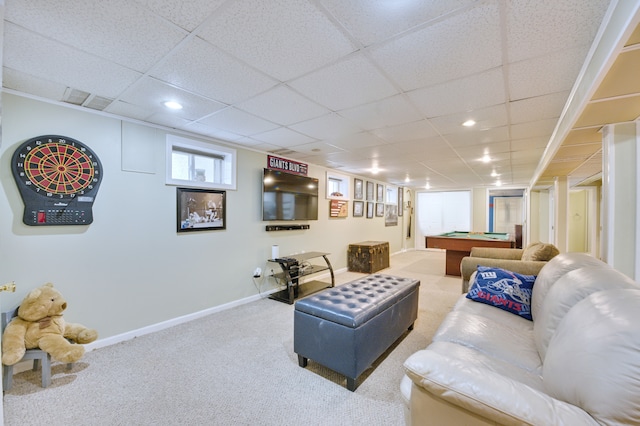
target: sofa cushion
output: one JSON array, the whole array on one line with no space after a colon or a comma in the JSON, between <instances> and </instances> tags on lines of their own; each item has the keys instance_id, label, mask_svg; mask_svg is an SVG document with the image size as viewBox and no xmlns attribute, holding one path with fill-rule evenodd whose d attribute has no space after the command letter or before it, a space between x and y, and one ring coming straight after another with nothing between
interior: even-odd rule
<instances>
[{"instance_id":1,"label":"sofa cushion","mask_svg":"<svg viewBox=\"0 0 640 426\"><path fill-rule=\"evenodd\" d=\"M532 290L535 279L535 275L525 275L499 268L478 266L473 282L466 297L477 302L488 304L530 320L532 319L530 309Z\"/></svg>"},{"instance_id":2,"label":"sofa cushion","mask_svg":"<svg viewBox=\"0 0 640 426\"><path fill-rule=\"evenodd\" d=\"M540 242L532 243L525 248L522 254L521 260L526 261L549 261L554 257L559 254L559 250L552 244L548 244Z\"/></svg>"},{"instance_id":3,"label":"sofa cushion","mask_svg":"<svg viewBox=\"0 0 640 426\"><path fill-rule=\"evenodd\" d=\"M541 361L533 337L533 326L532 322L486 304L477 303L461 295L453 310L445 318L432 338L432 342L449 342L464 346L491 357L511 364L519 368L541 375Z\"/></svg>"},{"instance_id":4,"label":"sofa cushion","mask_svg":"<svg viewBox=\"0 0 640 426\"><path fill-rule=\"evenodd\" d=\"M582 408L601 424L640 424L640 405L637 400L640 393L640 325L640 289L617 289L595 292L576 304L566 315L559 325L549 344L543 368L543 381L548 393L552 396Z\"/></svg>"},{"instance_id":5,"label":"sofa cushion","mask_svg":"<svg viewBox=\"0 0 640 426\"><path fill-rule=\"evenodd\" d=\"M548 345L560 322L572 307L586 297L595 292L602 290L625 288L639 288L637 283L622 273L612 268L605 268L601 266L576 269L567 273L558 280L549 290L534 323L534 336L538 350L543 360L546 354Z\"/></svg>"},{"instance_id":6,"label":"sofa cushion","mask_svg":"<svg viewBox=\"0 0 640 426\"><path fill-rule=\"evenodd\" d=\"M544 300L550 288L564 275L570 271L580 268L590 266L607 268L609 265L585 253L575 253L562 253L550 260L540 271L536 279L535 285L533 289L531 304L531 312L534 322L536 320Z\"/></svg>"}]
</instances>

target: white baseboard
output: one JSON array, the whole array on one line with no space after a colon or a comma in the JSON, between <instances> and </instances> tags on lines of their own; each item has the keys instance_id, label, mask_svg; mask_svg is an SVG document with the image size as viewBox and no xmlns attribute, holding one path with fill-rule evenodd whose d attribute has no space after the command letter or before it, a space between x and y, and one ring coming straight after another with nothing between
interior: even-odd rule
<instances>
[{"instance_id":1,"label":"white baseboard","mask_svg":"<svg viewBox=\"0 0 640 426\"><path fill-rule=\"evenodd\" d=\"M267 295L280 290L277 287L258 294L231 302L182 316L117 335L103 339L99 339L91 343L84 345L87 352L119 343L148 334L156 332L181 324L196 320L209 315L259 300ZM330 273L318 274L314 278L320 279L329 277ZM334 274L345 272L347 267L334 271Z\"/></svg>"}]
</instances>

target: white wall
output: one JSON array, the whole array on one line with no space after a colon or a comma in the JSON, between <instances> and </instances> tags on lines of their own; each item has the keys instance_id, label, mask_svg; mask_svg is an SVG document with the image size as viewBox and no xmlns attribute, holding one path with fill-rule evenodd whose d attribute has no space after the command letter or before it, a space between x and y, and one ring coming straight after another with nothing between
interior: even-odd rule
<instances>
[{"instance_id":1,"label":"white wall","mask_svg":"<svg viewBox=\"0 0 640 426\"><path fill-rule=\"evenodd\" d=\"M330 259L335 269L346 268L348 244L368 240L389 241L392 254L404 248L406 230L403 226L385 227L384 218L353 218L351 201L349 219L329 219L329 200L320 199L319 221L309 221L310 230L266 232L261 216L261 174L268 161L265 154L238 148L238 190L227 192L227 230L176 234L176 188L164 184L166 131L151 128L137 132L149 138L142 146L150 155L143 161L145 172L122 171L122 122L118 119L4 93L2 101L2 144L0 148L0 182L3 190L0 196L0 282L15 281L19 289L13 294L3 293L3 307L18 305L28 291L48 281L53 282L70 303L64 318L98 329L102 339L224 304L252 297L258 293L251 274L258 265L264 270L273 244L279 244L281 255L303 251L323 251L331 253ZM58 134L74 138L88 145L100 158L104 171L103 179L93 207L94 223L88 226L30 227L22 223L23 204L11 173L10 162L12 154L19 144L30 138L46 134ZM309 175L321 179L320 194L324 194L325 168L309 165ZM126 155L127 169L131 171L130 156Z\"/></svg>"}]
</instances>

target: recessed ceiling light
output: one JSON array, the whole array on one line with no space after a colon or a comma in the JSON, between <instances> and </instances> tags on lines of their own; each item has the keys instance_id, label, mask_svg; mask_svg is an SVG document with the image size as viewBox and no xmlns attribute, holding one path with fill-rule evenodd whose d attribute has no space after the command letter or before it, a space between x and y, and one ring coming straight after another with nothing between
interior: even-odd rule
<instances>
[{"instance_id":1,"label":"recessed ceiling light","mask_svg":"<svg viewBox=\"0 0 640 426\"><path fill-rule=\"evenodd\" d=\"M499 174L498 174L494 169L491 174L491 177L497 177L501 175Z\"/></svg>"},{"instance_id":2,"label":"recessed ceiling light","mask_svg":"<svg viewBox=\"0 0 640 426\"><path fill-rule=\"evenodd\" d=\"M179 110L183 108L183 106L179 103L175 101L167 101L163 103L164 106L170 109L177 110Z\"/></svg>"},{"instance_id":3,"label":"recessed ceiling light","mask_svg":"<svg viewBox=\"0 0 640 426\"><path fill-rule=\"evenodd\" d=\"M466 127L472 127L477 123L474 120L470 119L461 124Z\"/></svg>"},{"instance_id":4,"label":"recessed ceiling light","mask_svg":"<svg viewBox=\"0 0 640 426\"><path fill-rule=\"evenodd\" d=\"M481 161L485 163L489 163L491 160L490 156L487 154L485 154L481 159Z\"/></svg>"}]
</instances>

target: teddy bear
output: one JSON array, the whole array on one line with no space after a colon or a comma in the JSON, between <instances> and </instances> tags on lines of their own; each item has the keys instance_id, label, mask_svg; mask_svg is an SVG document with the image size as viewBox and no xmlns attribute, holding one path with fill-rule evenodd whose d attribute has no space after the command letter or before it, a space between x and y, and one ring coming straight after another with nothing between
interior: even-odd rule
<instances>
[{"instance_id":1,"label":"teddy bear","mask_svg":"<svg viewBox=\"0 0 640 426\"><path fill-rule=\"evenodd\" d=\"M2 363L6 365L12 365L20 361L25 353L26 349L39 348L49 353L54 359L66 363L72 363L78 361L84 354L85 350L82 345L96 340L98 336L97 330L87 328L80 324L66 323L62 315L67 306L67 302L59 291L55 289L52 283L47 283L30 292L24 299L19 307L17 316L13 318L5 328L2 341Z\"/></svg>"}]
</instances>

